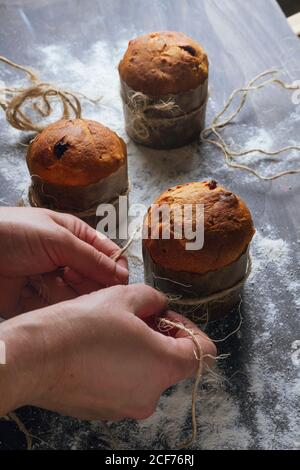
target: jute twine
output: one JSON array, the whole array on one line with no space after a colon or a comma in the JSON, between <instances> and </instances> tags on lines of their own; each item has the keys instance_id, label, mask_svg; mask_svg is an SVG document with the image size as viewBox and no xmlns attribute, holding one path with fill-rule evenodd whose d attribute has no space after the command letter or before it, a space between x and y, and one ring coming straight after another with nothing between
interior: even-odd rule
<instances>
[{"instance_id":1,"label":"jute twine","mask_svg":"<svg viewBox=\"0 0 300 470\"><path fill-rule=\"evenodd\" d=\"M192 307L191 311L195 311L198 307L205 306L212 303L219 302L221 303L226 301L232 294L241 289L249 277L252 271L252 259L250 253L248 253L247 263L247 267L246 272L243 278L235 284L229 288L219 291L208 296L202 297L197 298L185 297L178 295L170 294L166 294L167 297L171 306L190 306ZM153 279L158 279L165 280L171 283L184 286L185 289L191 286L166 278L160 277L152 273Z\"/></svg>"},{"instance_id":2,"label":"jute twine","mask_svg":"<svg viewBox=\"0 0 300 470\"><path fill-rule=\"evenodd\" d=\"M149 128L153 128L162 124L166 127L172 126L174 122L179 118L177 117L159 118L152 117L146 114L150 112L161 111L159 112L167 111L171 113L181 108L175 103L174 99L170 98L167 100L160 99L155 102L148 96L142 93L131 90L128 94L127 99L123 101L130 111L132 116L129 121L128 127L135 138L142 141L147 140L150 135ZM183 116L179 116L180 119Z\"/></svg>"},{"instance_id":3,"label":"jute twine","mask_svg":"<svg viewBox=\"0 0 300 470\"><path fill-rule=\"evenodd\" d=\"M192 432L190 438L176 446L178 449L185 448L192 444L195 440L197 436L197 428L196 405L197 393L199 384L202 376L203 368L203 362L206 355L204 355L200 344L197 338L195 333L190 329L186 327L183 323L171 321L165 318L159 318L158 323L158 328L163 332L175 328L179 329L184 332L190 337L194 344L195 348L195 356L198 362L198 364L192 391Z\"/></svg>"},{"instance_id":4,"label":"jute twine","mask_svg":"<svg viewBox=\"0 0 300 470\"><path fill-rule=\"evenodd\" d=\"M31 450L32 448L32 437L25 426L22 422L14 412L10 412L12 413L8 413L8 415L1 417L0 418L1 419L3 419L7 421L11 421L15 422L17 426L20 431L24 436L26 440L27 448L27 450Z\"/></svg>"},{"instance_id":5,"label":"jute twine","mask_svg":"<svg viewBox=\"0 0 300 470\"><path fill-rule=\"evenodd\" d=\"M43 194L52 199L53 199L54 203L52 210L62 213L66 212L79 218L85 218L89 217L96 216L98 205L99 207L99 202L98 202L89 208L85 210L78 211L74 211L58 209L55 206L56 198L50 194L46 194L43 189L43 182L42 184L42 190ZM38 197L36 195L32 185L28 189L28 196L29 202L32 207L40 208L44 207L40 202ZM109 203L115 206L117 205L119 200L119 196L128 196L130 189L130 181L128 187L126 191L110 201L105 202ZM35 177L41 179L38 175L31 175L31 178Z\"/></svg>"},{"instance_id":6,"label":"jute twine","mask_svg":"<svg viewBox=\"0 0 300 470\"><path fill-rule=\"evenodd\" d=\"M123 254L126 253L129 248L134 240L137 234L141 231L142 227L142 225L138 225L131 235L125 245L121 248L113 255L112 255L111 259L116 262L120 259Z\"/></svg>"},{"instance_id":7,"label":"jute twine","mask_svg":"<svg viewBox=\"0 0 300 470\"><path fill-rule=\"evenodd\" d=\"M300 146L286 146L273 151L269 151L261 148L255 148L238 151L233 149L230 145L226 143L220 132L224 128L230 124L236 118L243 108L250 93L271 85L276 85L286 90L294 91L300 90L300 86L295 84L289 84L278 78L273 78L279 71L270 69L261 73L248 82L245 86L234 90L226 102L224 107L216 116L210 125L201 132L201 140L209 143L222 150L226 164L230 167L248 171L257 177L262 180L273 180L283 176L298 173L300 172L300 168L291 169L277 173L273 175L265 176L259 173L254 169L244 164L238 163L234 158L255 153L259 153L263 155L272 156L280 155L284 152L295 150L300 151ZM237 95L240 100L229 116L224 116L226 112L232 110L232 102Z\"/></svg>"},{"instance_id":8,"label":"jute twine","mask_svg":"<svg viewBox=\"0 0 300 470\"><path fill-rule=\"evenodd\" d=\"M8 421L14 421L17 426L20 432L24 435L26 442L27 447L26 450L32 450L33 446L33 439L38 441L47 447L53 450L57 450L56 449L44 440L39 437L35 435L31 434L22 422L14 412L12 412L7 415L2 417L0 417L0 421L2 419Z\"/></svg>"},{"instance_id":9,"label":"jute twine","mask_svg":"<svg viewBox=\"0 0 300 470\"><path fill-rule=\"evenodd\" d=\"M150 130L158 129L160 127L166 129L180 123L180 121L185 121L190 119L195 115L199 114L200 110L206 105L207 99L205 99L201 105L191 111L183 111L175 101L175 98L170 97L166 100L160 98L155 101L150 97L142 93L131 90L127 96L127 100L123 99L125 106L129 109L130 113L127 117L128 122L127 127L128 130L136 140L144 142L148 140L150 136ZM165 112L169 115L159 117L155 116L155 112ZM176 111L176 115L171 115L175 113Z\"/></svg>"},{"instance_id":10,"label":"jute twine","mask_svg":"<svg viewBox=\"0 0 300 470\"><path fill-rule=\"evenodd\" d=\"M45 128L47 124L42 125L33 121L31 112L35 112L43 120L49 117L53 111L53 98L61 103L62 107L62 114L60 119L81 118L81 108L80 99L84 99L96 104L101 98L93 100L80 93L68 91L50 83L41 81L38 74L28 67L20 65L10 60L3 56L0 56L0 61L14 68L25 72L30 83L28 87L0 87L0 105L4 111L7 120L13 127L22 131L30 131L39 132ZM26 112L26 105L29 105L30 110Z\"/></svg>"},{"instance_id":11,"label":"jute twine","mask_svg":"<svg viewBox=\"0 0 300 470\"><path fill-rule=\"evenodd\" d=\"M143 114L147 111L163 111L161 112L168 111L173 112L176 110L180 110L180 107L176 104L174 99L168 98L167 100L159 99L155 102L152 98L145 94L131 90L127 96L128 101L127 102L129 108L135 112Z\"/></svg>"}]
</instances>

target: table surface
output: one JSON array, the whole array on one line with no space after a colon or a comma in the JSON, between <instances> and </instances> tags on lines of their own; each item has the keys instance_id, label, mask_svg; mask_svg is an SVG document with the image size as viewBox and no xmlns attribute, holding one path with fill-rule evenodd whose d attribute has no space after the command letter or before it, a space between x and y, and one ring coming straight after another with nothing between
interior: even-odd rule
<instances>
[{"instance_id":1,"label":"table surface","mask_svg":"<svg viewBox=\"0 0 300 470\"><path fill-rule=\"evenodd\" d=\"M199 393L197 408L199 432L192 449L292 449L300 447L299 407L300 382L299 273L299 176L293 175L271 182L264 182L243 171L229 169L224 163L221 152L208 144L193 144L175 151L155 151L138 146L129 140L124 131L116 67L129 39L145 32L166 29L183 31L204 45L210 58L210 97L208 105L207 122L220 110L230 92L264 70L271 68L280 69L284 78L291 82L299 77L300 46L275 1L211 0L48 0L0 1L0 41L2 54L18 62L36 67L45 78L94 96L103 95L100 107L84 104L84 115L101 121L123 136L128 144L131 200L149 205L161 191L174 184L213 177L242 196L251 210L257 230L252 246L253 272L245 288L241 310L243 322L238 332L225 341L218 343L219 353L230 353L229 357L218 364L218 377L207 376ZM191 382L184 382L168 391L161 400L156 415L143 422L127 421L105 427L99 422L82 422L38 409L26 407L17 413L34 437L34 448L79 448L171 449L190 432ZM226 139L244 147L258 146L270 149L299 142L300 107L292 102L290 93L271 87L250 97L244 110L225 133ZM18 144L28 137L9 127L1 115L0 140L0 204L14 206L28 183L28 174L25 162L25 148ZM299 157L295 151L282 156L266 159L254 154L250 164L267 174L299 165ZM26 444L13 423L0 422L0 444L2 448L22 448ZM211 325L207 331L215 339L223 338L235 329L239 322L238 312L225 321ZM129 253L132 282L142 282L143 274L140 246L137 241ZM22 76L1 65L0 77L8 83L17 82Z\"/></svg>"}]
</instances>

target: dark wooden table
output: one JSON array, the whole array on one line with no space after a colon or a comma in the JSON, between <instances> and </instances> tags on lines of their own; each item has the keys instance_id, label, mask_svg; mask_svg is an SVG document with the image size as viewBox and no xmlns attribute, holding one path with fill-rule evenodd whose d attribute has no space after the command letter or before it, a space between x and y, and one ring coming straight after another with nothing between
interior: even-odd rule
<instances>
[{"instance_id":1,"label":"dark wooden table","mask_svg":"<svg viewBox=\"0 0 300 470\"><path fill-rule=\"evenodd\" d=\"M219 353L231 353L230 357L219 364L219 373L223 378L223 384L207 384L199 394L199 434L193 449L219 448L284 449L300 448L299 411L299 329L299 176L289 176L273 182L263 182L244 172L226 168L220 151L211 146L194 144L177 151L156 152L134 145L127 137L132 188L130 199L148 204L163 190L174 184L213 177L244 197L252 211L257 230L252 251L254 262L253 273L245 289L241 312L243 323L238 333L219 345ZM210 57L210 95L207 123L220 108L231 91L264 70L273 67L281 69L283 78L290 82L300 77L300 44L289 28L283 14L274 0L222 0L88 0L0 0L0 53L18 62L34 66L42 71L43 77L85 91L94 96L102 92L107 95L97 111L86 105L84 109L86 116L96 117L125 137L122 120L116 65L129 39L144 32L166 29L183 31L204 45ZM292 103L290 93L271 88L250 97L246 107L234 124L224 134L242 146L255 144L272 148L299 141L300 106ZM171 448L190 432L189 404L191 390L188 382L167 392L155 417L142 424L128 421L109 427L122 448L141 448L156 449ZM112 435L98 423L88 423L32 408L24 408L17 413L33 436L35 448L112 448ZM25 162L25 148L18 143L28 137L10 129L1 117L0 138L0 204L15 205L26 185L28 178ZM299 155L291 153L265 161L256 156L253 164L266 173L299 165ZM13 423L0 422L0 448L24 448L24 439ZM239 316L234 314L230 319L210 327L208 331L214 339L223 338L238 326ZM138 247L131 254L131 282L142 282L143 276ZM1 65L1 79L11 83L16 80L15 73ZM85 77L82 63L87 68Z\"/></svg>"}]
</instances>

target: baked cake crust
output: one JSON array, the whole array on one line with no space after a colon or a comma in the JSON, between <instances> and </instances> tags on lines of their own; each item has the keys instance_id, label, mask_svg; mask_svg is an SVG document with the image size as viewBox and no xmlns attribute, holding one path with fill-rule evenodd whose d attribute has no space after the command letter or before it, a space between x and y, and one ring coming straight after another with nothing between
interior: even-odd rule
<instances>
[{"instance_id":1,"label":"baked cake crust","mask_svg":"<svg viewBox=\"0 0 300 470\"><path fill-rule=\"evenodd\" d=\"M128 48L119 64L119 71L121 79L132 89L154 97L180 93L197 88L200 84L204 83L208 76L208 59L204 50L197 42L180 32L166 31L160 32L153 32L129 41Z\"/></svg>"},{"instance_id":2,"label":"baked cake crust","mask_svg":"<svg viewBox=\"0 0 300 470\"><path fill-rule=\"evenodd\" d=\"M37 135L28 148L27 157L27 164L31 175L36 175L50 183L71 186L85 186L95 183L117 171L127 161L127 152L125 143L116 133L96 121L84 119L74 119L70 120L60 120L50 125Z\"/></svg>"},{"instance_id":3,"label":"baked cake crust","mask_svg":"<svg viewBox=\"0 0 300 470\"><path fill-rule=\"evenodd\" d=\"M174 239L174 233L171 229L171 240L147 238L143 240L143 245L149 252L153 261L164 268L176 271L204 274L224 267L236 261L246 250L255 232L250 211L242 199L214 181L204 181L175 186L166 191L153 202L159 206L163 204L204 204L204 244L202 249L194 251L186 250L185 245L190 240L182 239ZM150 208L144 222L145 233L150 233L152 208ZM155 229L156 234L161 237L163 226L162 221ZM192 220L185 219L186 224L195 226L195 211Z\"/></svg>"}]
</instances>

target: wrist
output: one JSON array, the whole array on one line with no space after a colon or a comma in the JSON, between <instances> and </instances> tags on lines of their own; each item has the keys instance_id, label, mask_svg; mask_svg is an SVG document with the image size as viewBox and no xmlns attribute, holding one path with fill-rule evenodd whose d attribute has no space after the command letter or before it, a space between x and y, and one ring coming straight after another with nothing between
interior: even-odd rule
<instances>
[{"instance_id":1,"label":"wrist","mask_svg":"<svg viewBox=\"0 0 300 470\"><path fill-rule=\"evenodd\" d=\"M26 314L4 322L0 324L0 349L1 353L0 360L5 363L0 365L0 417L17 408L33 403L34 398L39 391L39 377L41 370L40 364L42 363L43 351L38 331L36 328L31 314Z\"/></svg>"}]
</instances>

